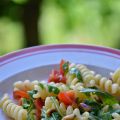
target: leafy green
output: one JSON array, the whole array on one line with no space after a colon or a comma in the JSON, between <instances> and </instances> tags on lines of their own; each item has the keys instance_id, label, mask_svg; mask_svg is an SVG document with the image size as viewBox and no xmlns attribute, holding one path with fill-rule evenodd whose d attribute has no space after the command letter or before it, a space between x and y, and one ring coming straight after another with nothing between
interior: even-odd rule
<instances>
[{"instance_id":1,"label":"leafy green","mask_svg":"<svg viewBox=\"0 0 120 120\"><path fill-rule=\"evenodd\" d=\"M100 111L98 116L99 118L99 120L112 120L112 116L110 112L106 112Z\"/></svg>"},{"instance_id":2,"label":"leafy green","mask_svg":"<svg viewBox=\"0 0 120 120\"><path fill-rule=\"evenodd\" d=\"M39 86L40 87L43 89L44 89L44 85L41 83L38 84Z\"/></svg>"},{"instance_id":3,"label":"leafy green","mask_svg":"<svg viewBox=\"0 0 120 120\"><path fill-rule=\"evenodd\" d=\"M118 110L111 110L110 113L113 114L111 113L116 113L120 114L120 109L116 109Z\"/></svg>"},{"instance_id":4,"label":"leafy green","mask_svg":"<svg viewBox=\"0 0 120 120\"><path fill-rule=\"evenodd\" d=\"M61 120L62 118L58 112L56 112L56 111L51 114L51 116L47 116L46 111L43 107L41 116L42 120Z\"/></svg>"},{"instance_id":5,"label":"leafy green","mask_svg":"<svg viewBox=\"0 0 120 120\"><path fill-rule=\"evenodd\" d=\"M28 93L31 99L35 99L33 97L33 95L37 93L37 91L35 90L30 90L32 91L28 91Z\"/></svg>"},{"instance_id":6,"label":"leafy green","mask_svg":"<svg viewBox=\"0 0 120 120\"><path fill-rule=\"evenodd\" d=\"M27 120L34 120L34 115L30 112L35 108L34 105L33 100L32 99L28 99L24 98L22 100L22 107L28 111L27 118Z\"/></svg>"},{"instance_id":7,"label":"leafy green","mask_svg":"<svg viewBox=\"0 0 120 120\"><path fill-rule=\"evenodd\" d=\"M99 114L98 113L101 108L102 108L101 104L93 100L88 100L90 99L86 100L85 99L84 103L90 106L91 106L91 110L93 115Z\"/></svg>"},{"instance_id":8,"label":"leafy green","mask_svg":"<svg viewBox=\"0 0 120 120\"><path fill-rule=\"evenodd\" d=\"M48 85L48 90L49 92L53 92L54 94L58 94L60 91L57 87L50 85Z\"/></svg>"},{"instance_id":9,"label":"leafy green","mask_svg":"<svg viewBox=\"0 0 120 120\"><path fill-rule=\"evenodd\" d=\"M83 89L79 91L83 93L85 93L87 95L89 95L91 93L95 94L101 97L102 97L102 99L103 103L108 105L112 105L116 103L118 103L118 102L113 96L106 92L104 92L98 89L86 88Z\"/></svg>"},{"instance_id":10,"label":"leafy green","mask_svg":"<svg viewBox=\"0 0 120 120\"><path fill-rule=\"evenodd\" d=\"M74 76L72 77L76 77L79 81L79 82L83 82L83 79L81 73L76 67L72 67L69 71L70 74Z\"/></svg>"},{"instance_id":11,"label":"leafy green","mask_svg":"<svg viewBox=\"0 0 120 120\"><path fill-rule=\"evenodd\" d=\"M63 70L65 74L69 71L69 62L68 61L66 62L62 65Z\"/></svg>"},{"instance_id":12,"label":"leafy green","mask_svg":"<svg viewBox=\"0 0 120 120\"><path fill-rule=\"evenodd\" d=\"M62 118L58 112L54 112L53 111L52 116L54 119L55 120L61 120L61 118Z\"/></svg>"}]
</instances>

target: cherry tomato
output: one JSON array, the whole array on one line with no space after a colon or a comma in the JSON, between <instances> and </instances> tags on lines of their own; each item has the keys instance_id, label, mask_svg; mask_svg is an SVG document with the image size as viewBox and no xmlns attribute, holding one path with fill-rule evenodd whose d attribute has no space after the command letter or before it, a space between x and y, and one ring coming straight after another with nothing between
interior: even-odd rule
<instances>
[{"instance_id":1,"label":"cherry tomato","mask_svg":"<svg viewBox=\"0 0 120 120\"><path fill-rule=\"evenodd\" d=\"M58 95L58 99L66 105L72 105L74 102L74 95L75 97L74 93L69 92L71 93L64 92L60 92Z\"/></svg>"},{"instance_id":2,"label":"cherry tomato","mask_svg":"<svg viewBox=\"0 0 120 120\"><path fill-rule=\"evenodd\" d=\"M66 83L66 77L62 75L59 71L55 70L52 70L52 72L49 77L48 82L52 82L59 83L59 82Z\"/></svg>"},{"instance_id":3,"label":"cherry tomato","mask_svg":"<svg viewBox=\"0 0 120 120\"><path fill-rule=\"evenodd\" d=\"M40 120L41 114L41 110L44 104L44 102L40 99L36 99L35 101L34 99L34 104L36 108L36 114L37 120Z\"/></svg>"},{"instance_id":4,"label":"cherry tomato","mask_svg":"<svg viewBox=\"0 0 120 120\"><path fill-rule=\"evenodd\" d=\"M18 100L21 98L25 98L29 99L29 94L27 92L20 90L15 90L17 91L13 91L13 97Z\"/></svg>"}]
</instances>

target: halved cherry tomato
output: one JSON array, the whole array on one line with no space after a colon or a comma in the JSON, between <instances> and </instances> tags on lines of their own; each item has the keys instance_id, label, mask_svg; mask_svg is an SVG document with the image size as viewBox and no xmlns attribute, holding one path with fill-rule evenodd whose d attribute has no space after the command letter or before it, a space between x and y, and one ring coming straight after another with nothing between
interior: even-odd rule
<instances>
[{"instance_id":1,"label":"halved cherry tomato","mask_svg":"<svg viewBox=\"0 0 120 120\"><path fill-rule=\"evenodd\" d=\"M37 100L34 100L35 107L40 110L42 109L40 108L42 108L44 104L43 100L39 99L35 99Z\"/></svg>"},{"instance_id":2,"label":"halved cherry tomato","mask_svg":"<svg viewBox=\"0 0 120 120\"><path fill-rule=\"evenodd\" d=\"M29 94L27 92L19 90L15 90L17 91L13 91L13 97L18 100L21 98L24 98L29 99Z\"/></svg>"},{"instance_id":3,"label":"halved cherry tomato","mask_svg":"<svg viewBox=\"0 0 120 120\"><path fill-rule=\"evenodd\" d=\"M22 99L21 97L18 101L18 105L21 106L22 106Z\"/></svg>"},{"instance_id":4,"label":"halved cherry tomato","mask_svg":"<svg viewBox=\"0 0 120 120\"><path fill-rule=\"evenodd\" d=\"M52 72L49 77L48 82L52 82L59 83L59 82L66 83L66 77L59 73L61 72L58 71L53 69Z\"/></svg>"},{"instance_id":5,"label":"halved cherry tomato","mask_svg":"<svg viewBox=\"0 0 120 120\"><path fill-rule=\"evenodd\" d=\"M73 100L75 100L75 94L73 90L68 90L70 91L66 91L67 95Z\"/></svg>"},{"instance_id":6,"label":"halved cherry tomato","mask_svg":"<svg viewBox=\"0 0 120 120\"><path fill-rule=\"evenodd\" d=\"M66 61L62 59L60 63L60 72L63 76L64 74L63 65L65 62Z\"/></svg>"},{"instance_id":7,"label":"halved cherry tomato","mask_svg":"<svg viewBox=\"0 0 120 120\"><path fill-rule=\"evenodd\" d=\"M40 120L41 114L41 110L44 104L44 102L40 99L36 99L35 101L34 99L34 103L36 108L36 114L37 120Z\"/></svg>"},{"instance_id":8,"label":"halved cherry tomato","mask_svg":"<svg viewBox=\"0 0 120 120\"><path fill-rule=\"evenodd\" d=\"M70 105L74 104L74 95L75 97L74 93L60 92L58 95L59 100L65 104L66 105Z\"/></svg>"}]
</instances>

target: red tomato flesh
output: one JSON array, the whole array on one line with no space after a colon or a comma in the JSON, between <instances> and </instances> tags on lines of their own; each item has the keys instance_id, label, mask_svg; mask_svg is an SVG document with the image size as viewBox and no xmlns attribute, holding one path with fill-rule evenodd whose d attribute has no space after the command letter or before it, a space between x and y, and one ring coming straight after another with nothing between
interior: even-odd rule
<instances>
[{"instance_id":1,"label":"red tomato flesh","mask_svg":"<svg viewBox=\"0 0 120 120\"><path fill-rule=\"evenodd\" d=\"M29 99L29 94L27 92L19 90L15 91L13 91L13 95L14 99L19 100L20 98L24 98Z\"/></svg>"},{"instance_id":2,"label":"red tomato flesh","mask_svg":"<svg viewBox=\"0 0 120 120\"><path fill-rule=\"evenodd\" d=\"M58 95L59 100L65 104L66 105L72 105L74 102L74 93L60 92Z\"/></svg>"}]
</instances>

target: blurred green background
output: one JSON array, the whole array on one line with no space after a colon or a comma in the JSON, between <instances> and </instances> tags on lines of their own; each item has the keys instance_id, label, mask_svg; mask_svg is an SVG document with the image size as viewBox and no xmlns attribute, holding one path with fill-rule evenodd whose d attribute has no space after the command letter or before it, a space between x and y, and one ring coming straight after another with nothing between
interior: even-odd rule
<instances>
[{"instance_id":1,"label":"blurred green background","mask_svg":"<svg viewBox=\"0 0 120 120\"><path fill-rule=\"evenodd\" d=\"M1 0L0 3L0 55L2 55L12 51L32 46L44 44L55 44L64 43L91 44L107 46L120 49L120 0Z\"/></svg>"}]
</instances>

